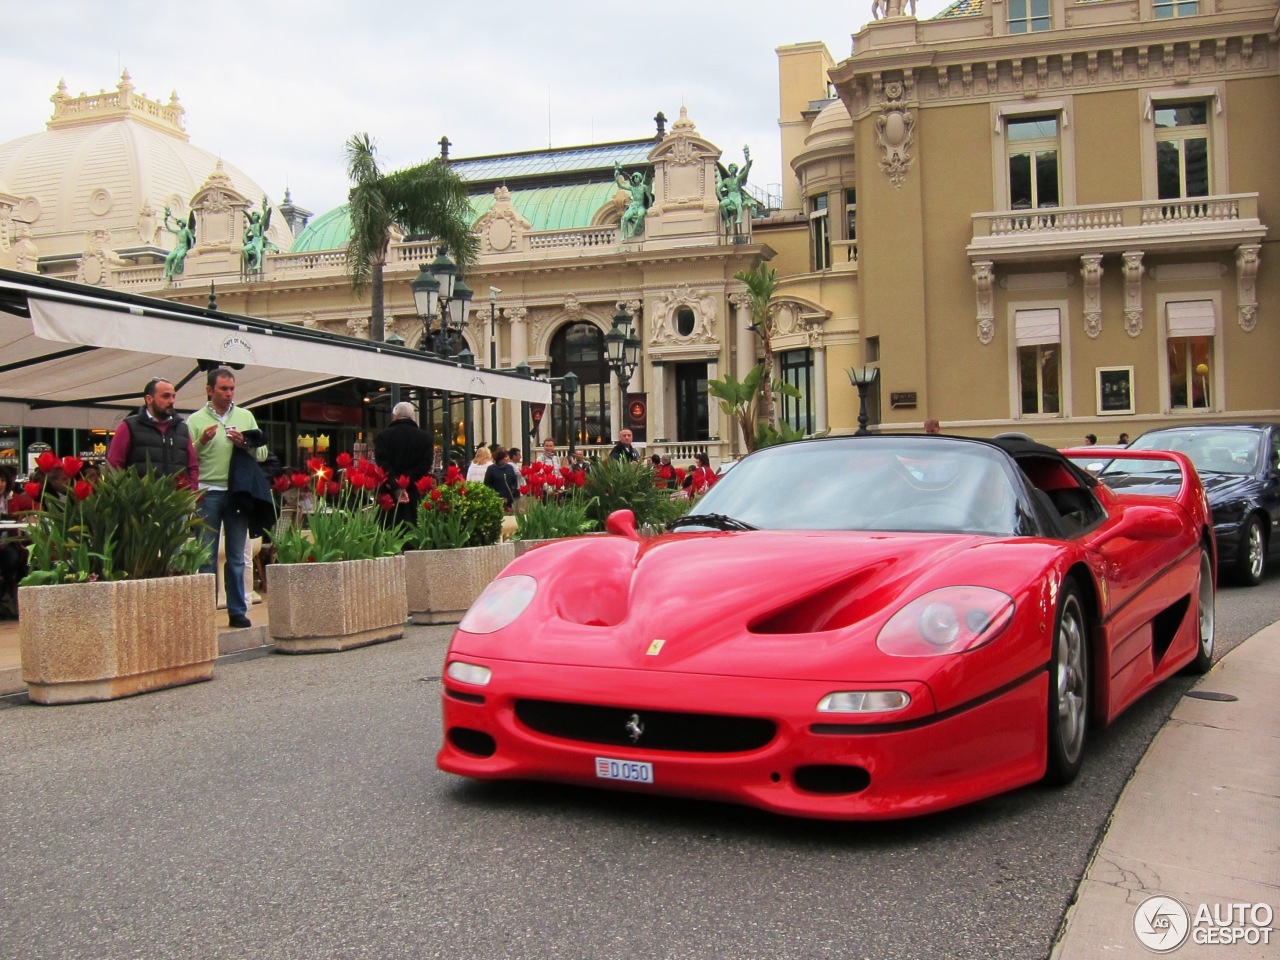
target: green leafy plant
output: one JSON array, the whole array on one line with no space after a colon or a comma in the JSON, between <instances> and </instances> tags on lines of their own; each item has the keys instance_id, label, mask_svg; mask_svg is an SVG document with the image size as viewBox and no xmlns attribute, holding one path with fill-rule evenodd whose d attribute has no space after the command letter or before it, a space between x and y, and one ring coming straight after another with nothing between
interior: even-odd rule
<instances>
[{"instance_id":1,"label":"green leafy plant","mask_svg":"<svg viewBox=\"0 0 1280 960\"><path fill-rule=\"evenodd\" d=\"M602 459L593 463L587 474L581 495L587 503L587 514L594 522L597 529L603 530L605 518L617 509L629 509L633 511L638 527L660 528L688 510L689 502L681 498L673 498L668 491L656 486L654 473L647 462L633 462L623 459Z\"/></svg>"},{"instance_id":2,"label":"green leafy plant","mask_svg":"<svg viewBox=\"0 0 1280 960\"><path fill-rule=\"evenodd\" d=\"M444 484L436 485L433 477L424 477L419 486L421 496L414 524L407 533L405 545L407 549L426 550L456 549L468 546L475 528L465 509L468 499L473 495L475 486L485 489L483 484L467 484L457 466L449 466Z\"/></svg>"},{"instance_id":3,"label":"green leafy plant","mask_svg":"<svg viewBox=\"0 0 1280 960\"><path fill-rule=\"evenodd\" d=\"M798 399L803 396L797 388L781 380L772 381L772 393L760 389L765 367L758 363L740 382L730 373L722 379L710 379L707 385L708 393L716 397L723 412L738 424L747 452L783 441L779 439L789 430L795 440L802 436L785 423L774 427L767 418L761 419L759 410L761 402L775 393Z\"/></svg>"},{"instance_id":4,"label":"green leafy plant","mask_svg":"<svg viewBox=\"0 0 1280 960\"><path fill-rule=\"evenodd\" d=\"M309 528L306 532L296 525L271 538L275 549L275 562L282 564L372 559L397 555L401 550L409 533L402 524L386 525L382 514L394 509L394 499L387 492L374 499L374 493L386 480L385 472L365 459L352 464L349 455L343 454L337 459L343 475L340 481L331 479L330 470L323 460L314 457L307 465L311 475L298 473L291 478L295 487L313 485L317 509L309 515Z\"/></svg>"},{"instance_id":5,"label":"green leafy plant","mask_svg":"<svg viewBox=\"0 0 1280 960\"><path fill-rule=\"evenodd\" d=\"M44 496L29 533L29 572L21 584L35 586L82 582L150 579L195 574L208 557L208 548L202 541L203 523L198 513L196 493L180 485L179 476L163 476L126 469L107 471L95 485L81 478L70 485L65 496ZM75 479L83 464L75 457L58 458L45 453L37 465L46 477L56 466L64 469L70 481Z\"/></svg>"},{"instance_id":6,"label":"green leafy plant","mask_svg":"<svg viewBox=\"0 0 1280 960\"><path fill-rule=\"evenodd\" d=\"M580 495L575 491L560 498L549 498L545 500L530 498L516 515L516 532L511 539L522 540L553 539L580 535L595 530L598 526L593 516L594 500Z\"/></svg>"},{"instance_id":7,"label":"green leafy plant","mask_svg":"<svg viewBox=\"0 0 1280 960\"><path fill-rule=\"evenodd\" d=\"M502 525L505 509L502 497L495 491L480 482L467 482L465 486L466 494L460 504L460 509L467 522L471 527L471 534L465 546L487 546L497 543L501 537Z\"/></svg>"}]
</instances>

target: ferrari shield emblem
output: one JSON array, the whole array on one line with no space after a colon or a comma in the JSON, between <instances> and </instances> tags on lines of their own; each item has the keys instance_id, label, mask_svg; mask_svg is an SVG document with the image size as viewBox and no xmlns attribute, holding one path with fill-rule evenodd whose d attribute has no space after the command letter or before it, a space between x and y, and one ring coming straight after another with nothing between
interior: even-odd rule
<instances>
[{"instance_id":1,"label":"ferrari shield emblem","mask_svg":"<svg viewBox=\"0 0 1280 960\"><path fill-rule=\"evenodd\" d=\"M650 644L646 652L646 656L655 656L659 654L665 643L665 639L654 639Z\"/></svg>"}]
</instances>

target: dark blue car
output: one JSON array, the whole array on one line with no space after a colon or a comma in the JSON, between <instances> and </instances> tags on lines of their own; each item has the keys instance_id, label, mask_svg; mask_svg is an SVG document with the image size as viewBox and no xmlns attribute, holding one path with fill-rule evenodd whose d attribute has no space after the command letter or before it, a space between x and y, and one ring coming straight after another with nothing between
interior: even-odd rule
<instances>
[{"instance_id":1,"label":"dark blue car","mask_svg":"<svg viewBox=\"0 0 1280 960\"><path fill-rule=\"evenodd\" d=\"M1176 451L1187 455L1200 475L1213 514L1220 571L1229 572L1243 585L1257 585L1262 579L1267 561L1280 553L1280 539L1273 535L1280 520L1280 423L1217 423L1176 426L1154 430L1140 436L1130 445L1131 449ZM1110 487L1133 493L1172 493L1179 483L1171 464L1118 458L1103 465L1097 476Z\"/></svg>"}]
</instances>

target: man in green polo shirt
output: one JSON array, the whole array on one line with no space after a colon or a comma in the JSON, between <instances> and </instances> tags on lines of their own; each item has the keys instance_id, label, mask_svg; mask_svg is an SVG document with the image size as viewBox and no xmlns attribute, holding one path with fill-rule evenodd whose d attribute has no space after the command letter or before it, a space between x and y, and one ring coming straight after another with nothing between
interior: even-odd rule
<instances>
[{"instance_id":1,"label":"man in green polo shirt","mask_svg":"<svg viewBox=\"0 0 1280 960\"><path fill-rule=\"evenodd\" d=\"M238 629L252 626L247 614L247 600L244 587L245 558L248 528L247 518L233 503L227 488L233 449L245 450L259 461L266 460L267 446L250 447L245 441L245 432L259 429L252 412L234 405L235 375L230 369L220 367L208 372L206 388L208 404L188 418L187 424L199 461L199 484L202 495L200 510L206 526L205 538L210 547L210 559L200 572L214 572L220 528L224 535L225 564L222 572L230 626Z\"/></svg>"}]
</instances>

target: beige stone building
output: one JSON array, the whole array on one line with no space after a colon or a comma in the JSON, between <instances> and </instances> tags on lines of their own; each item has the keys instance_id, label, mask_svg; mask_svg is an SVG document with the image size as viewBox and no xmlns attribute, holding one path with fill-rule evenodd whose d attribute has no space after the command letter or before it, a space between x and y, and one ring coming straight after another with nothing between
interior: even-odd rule
<instances>
[{"instance_id":1,"label":"beige stone building","mask_svg":"<svg viewBox=\"0 0 1280 960\"><path fill-rule=\"evenodd\" d=\"M1280 355L1280 281L1264 254L1280 195L1276 174L1280 151L1280 63L1277 56L1278 5L1272 0L963 0L928 22L904 14L902 0L886 0L880 17L855 34L851 56L836 61L821 43L779 48L782 147L785 164L784 211L754 233L780 253L773 263L787 276L774 306L779 315L822 325L833 410L850 404L838 366L867 364L879 370L870 406L884 429L918 430L929 416L956 433L1023 432L1056 445L1078 444L1090 432L1103 443L1173 420L1280 416L1280 386L1271 363Z\"/></svg>"},{"instance_id":2,"label":"beige stone building","mask_svg":"<svg viewBox=\"0 0 1280 960\"><path fill-rule=\"evenodd\" d=\"M767 260L782 280L769 315L778 375L800 389L801 399L780 398L780 415L804 432L852 432L860 409L849 369L876 371L867 399L872 428L917 431L932 416L949 432L985 435L1015 430L1057 445L1077 444L1090 432L1105 443L1171 420L1280 417L1280 387L1270 365L1280 351L1279 283L1265 264L1280 147L1280 1L1264 0L961 0L935 19L918 21L904 0L883 0L841 60L817 42L779 48L779 126L785 179L779 203L729 229L720 215L719 182L730 159L685 115L644 139L452 160L471 187L481 258L466 278L476 297L462 343L481 367L529 365L538 376L579 378L572 415L560 385L535 434L588 447L608 447L627 419L653 451L727 459L742 449L731 422L707 396L707 379L748 373L761 353L737 273ZM182 106L137 94L126 72L114 92L72 97L60 85L46 131L0 145L0 265L203 305L215 284L219 309L346 335L368 337L368 295L354 295L344 271L345 208L312 219L288 198L271 207L273 251L258 274L240 272L240 237L267 193L238 169L188 142ZM334 449L350 449L386 418L373 383L354 382L261 411L279 448L324 434ZM435 245L397 237L386 272L387 330L412 346L423 341L409 286ZM518 443L523 414L517 405L489 405L432 402L430 419L451 438ZM634 320L643 351L625 396L604 359L604 339L621 302ZM164 209L176 220L196 213L197 239L182 274L166 284L163 261L173 244ZM637 235L622 225L637 173L653 192Z\"/></svg>"}]
</instances>

